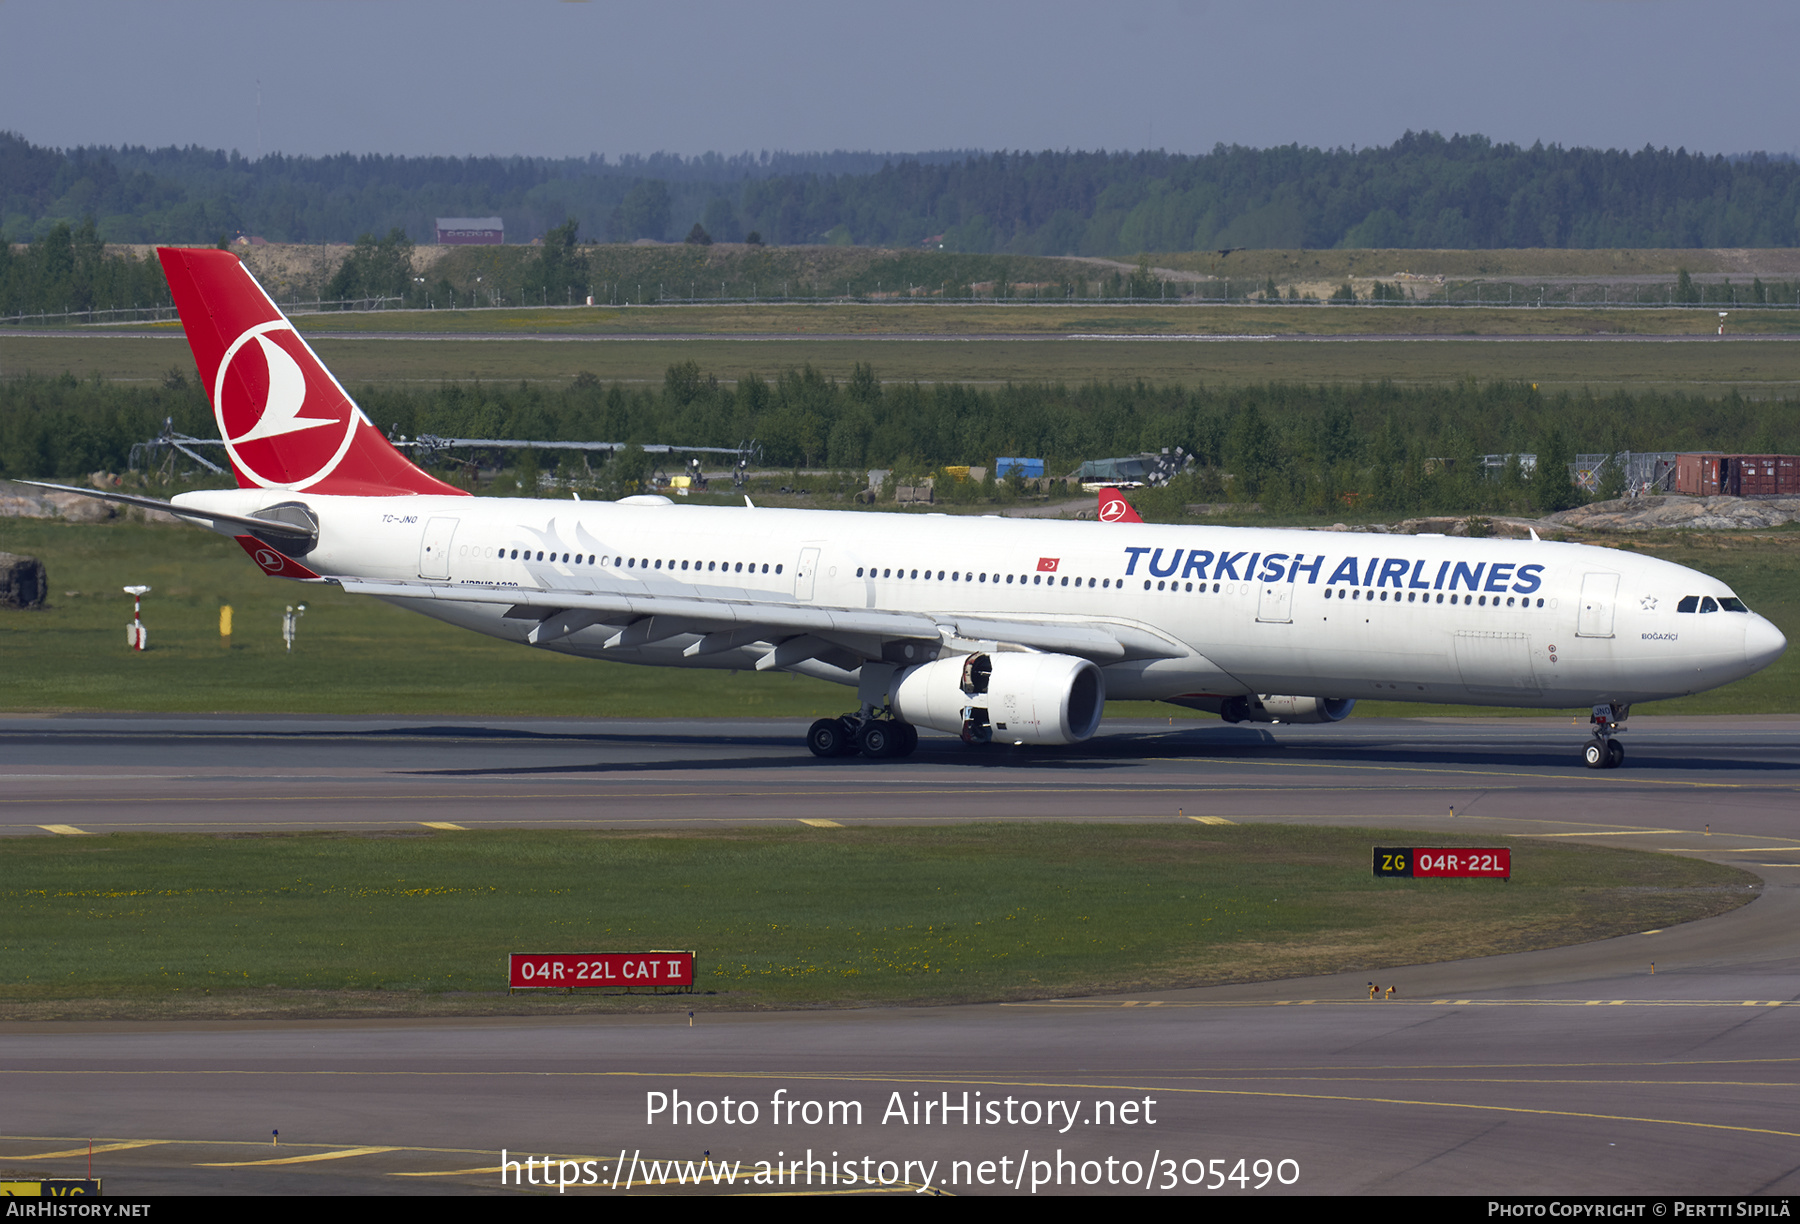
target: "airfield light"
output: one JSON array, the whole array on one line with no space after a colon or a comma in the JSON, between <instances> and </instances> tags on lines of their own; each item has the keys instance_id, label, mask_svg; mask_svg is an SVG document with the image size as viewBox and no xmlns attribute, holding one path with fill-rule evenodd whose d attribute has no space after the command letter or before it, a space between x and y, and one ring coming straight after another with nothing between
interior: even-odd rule
<instances>
[{"instance_id":1,"label":"airfield light","mask_svg":"<svg viewBox=\"0 0 1800 1224\"><path fill-rule=\"evenodd\" d=\"M141 652L147 648L147 635L141 621L141 598L153 588L147 585L127 585L122 590L134 596L134 605L133 622L127 626L127 647Z\"/></svg>"},{"instance_id":2,"label":"airfield light","mask_svg":"<svg viewBox=\"0 0 1800 1224\"><path fill-rule=\"evenodd\" d=\"M1724 333L1725 321L1729 312L1725 311L1719 311L1719 317L1720 321L1719 326L1718 333L1721 337Z\"/></svg>"},{"instance_id":3,"label":"airfield light","mask_svg":"<svg viewBox=\"0 0 1800 1224\"><path fill-rule=\"evenodd\" d=\"M291 654L297 631L297 626L300 618L306 611L308 606L304 603L287 606L284 613L283 634L287 652Z\"/></svg>"}]
</instances>

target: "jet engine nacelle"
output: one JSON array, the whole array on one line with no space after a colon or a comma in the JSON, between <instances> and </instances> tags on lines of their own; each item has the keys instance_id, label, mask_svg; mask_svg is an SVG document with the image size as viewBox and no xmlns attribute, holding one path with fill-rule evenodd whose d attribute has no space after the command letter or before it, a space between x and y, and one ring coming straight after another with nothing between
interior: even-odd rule
<instances>
[{"instance_id":1,"label":"jet engine nacelle","mask_svg":"<svg viewBox=\"0 0 1800 1224\"><path fill-rule=\"evenodd\" d=\"M1227 698L1222 704L1219 711L1222 719L1228 722L1297 723L1324 723L1340 721L1350 715L1356 699L1259 694Z\"/></svg>"},{"instance_id":2,"label":"jet engine nacelle","mask_svg":"<svg viewBox=\"0 0 1800 1224\"><path fill-rule=\"evenodd\" d=\"M1104 710L1105 684L1099 668L1089 660L1058 654L1000 652L947 657L903 671L896 679L889 696L895 717L914 725L960 734L968 742L1000 741L1018 744L1065 744L1084 741L1096 731Z\"/></svg>"}]
</instances>

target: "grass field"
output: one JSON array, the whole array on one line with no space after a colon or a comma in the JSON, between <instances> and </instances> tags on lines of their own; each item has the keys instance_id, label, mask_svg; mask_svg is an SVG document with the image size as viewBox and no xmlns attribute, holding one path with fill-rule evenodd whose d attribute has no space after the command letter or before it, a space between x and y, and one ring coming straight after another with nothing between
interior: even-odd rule
<instances>
[{"instance_id":1,"label":"grass field","mask_svg":"<svg viewBox=\"0 0 1800 1224\"><path fill-rule=\"evenodd\" d=\"M302 315L300 329L312 335L364 333L596 336L664 335L975 336L1177 335L1424 336L1619 336L1714 335L1719 322L1716 306L1657 309L1522 308L1305 305L1164 304L1149 302L1101 304L841 302L808 304L755 303L578 308L355 312ZM1800 334L1800 310L1733 309L1729 329L1735 334Z\"/></svg>"},{"instance_id":2,"label":"grass field","mask_svg":"<svg viewBox=\"0 0 1800 1224\"><path fill-rule=\"evenodd\" d=\"M716 336L676 340L409 340L319 335L314 348L350 389L383 384L438 384L446 381L569 382L580 374L660 385L670 364L691 360L726 382L754 373L771 380L785 370L810 364L831 378L847 379L857 363L868 363L884 381L1005 383L1116 381L1208 385L1279 382L1309 385L1390 381L1410 386L1460 381L1531 381L1544 390L1667 391L1769 398L1800 393L1800 343L1744 341L1713 343L1535 340L1499 343L1464 340L1216 341L997 339L971 341L898 338L738 340ZM0 376L49 375L160 382L173 367L193 379L192 359L180 338L20 337L0 333Z\"/></svg>"},{"instance_id":3,"label":"grass field","mask_svg":"<svg viewBox=\"0 0 1800 1224\"><path fill-rule=\"evenodd\" d=\"M544 1013L584 1010L791 1007L1035 998L1378 969L1555 946L1663 927L1729 910L1755 896L1746 873L1686 857L1515 841L1512 881L1374 880L1371 846L1413 844L1414 832L1268 825L1003 826L640 834L582 832L8 838L0 1018L33 1019ZM504 990L507 952L695 949L698 997L508 996Z\"/></svg>"},{"instance_id":4,"label":"grass field","mask_svg":"<svg viewBox=\"0 0 1800 1224\"><path fill-rule=\"evenodd\" d=\"M36 611L0 610L0 711L102 710L663 717L730 716L816 717L841 713L855 704L850 689L791 675L648 668L571 658L500 642L327 586L290 583L264 576L231 540L196 528L122 523L84 525L0 518L0 550L39 556L47 565L52 607ZM1690 537L1668 531L1627 541L1632 547L1719 576L1793 640L1800 640L1800 532ZM1712 693L1639 707L1640 714L1784 713L1800 711L1800 652L1791 651L1771 668ZM137 655L124 647L132 600L120 588L132 582L153 586L144 606L152 650ZM1397 716L1506 711L1362 702L1358 714ZM1117 702L1107 708L1114 717L1209 717L1162 704ZM295 652L285 653L279 629L286 604L307 601ZM218 635L219 605L234 607L234 644L225 650Z\"/></svg>"},{"instance_id":5,"label":"grass field","mask_svg":"<svg viewBox=\"0 0 1800 1224\"><path fill-rule=\"evenodd\" d=\"M1223 258L1211 250L1155 254L1150 257L1155 266L1213 275L1253 278L1389 278L1402 271L1453 278L1667 277L1672 280L1684 269L1695 275L1727 274L1746 283L1755 275L1787 278L1800 271L1800 258L1787 248L1741 249L1656 248L1626 249L1517 248L1472 250L1430 249L1238 250Z\"/></svg>"}]
</instances>

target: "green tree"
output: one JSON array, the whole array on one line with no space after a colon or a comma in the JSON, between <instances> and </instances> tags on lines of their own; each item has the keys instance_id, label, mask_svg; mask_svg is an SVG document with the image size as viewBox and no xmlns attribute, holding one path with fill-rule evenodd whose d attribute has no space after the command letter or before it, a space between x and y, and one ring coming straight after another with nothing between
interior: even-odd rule
<instances>
[{"instance_id":1,"label":"green tree","mask_svg":"<svg viewBox=\"0 0 1800 1224\"><path fill-rule=\"evenodd\" d=\"M1241 409L1233 426L1229 444L1229 460L1236 469L1240 494L1243 500L1254 500L1261 494L1270 473L1278 462L1278 448L1273 433L1254 402Z\"/></svg>"},{"instance_id":2,"label":"green tree","mask_svg":"<svg viewBox=\"0 0 1800 1224\"><path fill-rule=\"evenodd\" d=\"M1129 279L1127 295L1134 298L1148 298L1158 296L1160 283L1154 275L1148 254L1140 254L1135 267Z\"/></svg>"},{"instance_id":3,"label":"green tree","mask_svg":"<svg viewBox=\"0 0 1800 1224\"><path fill-rule=\"evenodd\" d=\"M578 221L571 216L561 225L547 232L544 237L540 255L534 266L527 270L525 283L529 294L551 304L565 303L579 296L585 296L590 277L589 261L577 244Z\"/></svg>"},{"instance_id":4,"label":"green tree","mask_svg":"<svg viewBox=\"0 0 1800 1224\"><path fill-rule=\"evenodd\" d=\"M712 237L699 221L696 221L684 240L686 244L710 246L713 241Z\"/></svg>"},{"instance_id":5,"label":"green tree","mask_svg":"<svg viewBox=\"0 0 1800 1224\"><path fill-rule=\"evenodd\" d=\"M1532 483L1535 503L1542 512L1554 512L1571 508L1578 503L1578 496L1568 469L1574 460L1573 448L1560 428L1553 427L1544 434L1537 447L1537 464Z\"/></svg>"},{"instance_id":6,"label":"green tree","mask_svg":"<svg viewBox=\"0 0 1800 1224\"><path fill-rule=\"evenodd\" d=\"M731 200L721 196L713 198L707 205L701 219L705 229L717 241L731 243L744 241L744 232Z\"/></svg>"},{"instance_id":7,"label":"green tree","mask_svg":"<svg viewBox=\"0 0 1800 1224\"><path fill-rule=\"evenodd\" d=\"M612 215L610 228L613 241L631 241L641 238L663 240L668 229L671 201L666 185L661 180L641 179L630 188Z\"/></svg>"},{"instance_id":8,"label":"green tree","mask_svg":"<svg viewBox=\"0 0 1800 1224\"><path fill-rule=\"evenodd\" d=\"M641 488L650 471L650 459L639 443L633 441L621 450L614 452L615 457L612 462L613 474L625 492L634 492Z\"/></svg>"},{"instance_id":9,"label":"green tree","mask_svg":"<svg viewBox=\"0 0 1800 1224\"><path fill-rule=\"evenodd\" d=\"M382 297L406 297L411 286L413 245L402 229L395 227L384 239L376 240L372 234L363 234L324 288L326 299L340 301Z\"/></svg>"}]
</instances>

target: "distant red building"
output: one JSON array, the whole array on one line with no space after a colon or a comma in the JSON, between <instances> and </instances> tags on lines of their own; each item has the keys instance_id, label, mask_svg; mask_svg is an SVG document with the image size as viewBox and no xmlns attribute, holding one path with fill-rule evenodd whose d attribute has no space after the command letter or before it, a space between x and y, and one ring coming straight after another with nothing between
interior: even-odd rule
<instances>
[{"instance_id":1,"label":"distant red building","mask_svg":"<svg viewBox=\"0 0 1800 1224\"><path fill-rule=\"evenodd\" d=\"M441 217L436 219L436 240L439 245L498 245L504 242L502 218L496 216L483 218Z\"/></svg>"}]
</instances>

